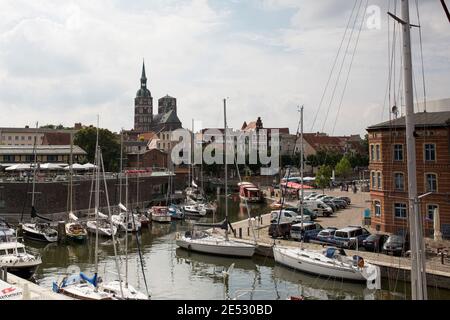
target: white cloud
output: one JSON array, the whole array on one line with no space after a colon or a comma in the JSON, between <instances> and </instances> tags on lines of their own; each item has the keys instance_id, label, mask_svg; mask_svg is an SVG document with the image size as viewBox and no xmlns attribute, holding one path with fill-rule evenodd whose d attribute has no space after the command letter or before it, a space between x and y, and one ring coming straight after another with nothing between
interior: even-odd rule
<instances>
[{"instance_id":1,"label":"white cloud","mask_svg":"<svg viewBox=\"0 0 450 320\"><path fill-rule=\"evenodd\" d=\"M114 130L132 127L134 96L138 88L142 58L145 58L150 89L156 106L159 97L169 94L178 98L180 119L189 127L192 118L201 120L205 126L222 126L222 98L229 97L229 124L236 127L261 115L265 125L272 127L290 127L294 132L298 119L296 105L305 104L305 126L308 130L316 110L349 15L354 1L270 0L253 1L256 10L263 10L265 15L289 10L291 18L287 28L284 22L270 30L248 30L231 22L241 19L238 0L232 6L220 7L207 0L185 1L133 1L113 0L109 1L3 0L0 5L0 111L11 116L0 118L0 126L21 126L35 122L72 124L76 122L95 123L96 113L101 115L101 124ZM387 19L383 16L382 30L363 30L343 106L338 120L336 133L363 133L365 127L381 119L387 76ZM429 98L440 98L448 96L450 44L448 24L438 3L424 0L421 4L421 17L423 28L424 52ZM337 107L337 101L332 106L325 128L331 130ZM321 112L315 130L321 129L324 117ZM415 63L417 67L417 35L412 35L415 42ZM373 4L386 5L384 1L376 0ZM329 105L325 99L323 113ZM335 100L341 96L338 89Z\"/></svg>"}]
</instances>

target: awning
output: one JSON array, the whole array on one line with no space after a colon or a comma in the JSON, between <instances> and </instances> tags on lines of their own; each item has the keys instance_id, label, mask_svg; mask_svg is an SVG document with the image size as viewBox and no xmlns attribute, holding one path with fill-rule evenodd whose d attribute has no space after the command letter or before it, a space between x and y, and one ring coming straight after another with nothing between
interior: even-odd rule
<instances>
[{"instance_id":1,"label":"awning","mask_svg":"<svg viewBox=\"0 0 450 320\"><path fill-rule=\"evenodd\" d=\"M61 170L63 169L61 165L52 163L44 163L46 164L42 164L38 167L42 170Z\"/></svg>"},{"instance_id":2,"label":"awning","mask_svg":"<svg viewBox=\"0 0 450 320\"><path fill-rule=\"evenodd\" d=\"M83 168L87 170L93 169L97 169L95 168L99 167L95 165L90 163L85 163L87 164L82 165Z\"/></svg>"},{"instance_id":3,"label":"awning","mask_svg":"<svg viewBox=\"0 0 450 320\"><path fill-rule=\"evenodd\" d=\"M288 188L295 189L313 189L313 187L306 185L301 184L293 182L288 182L287 185ZM280 185L285 186L286 186L286 183L283 183Z\"/></svg>"},{"instance_id":4,"label":"awning","mask_svg":"<svg viewBox=\"0 0 450 320\"><path fill-rule=\"evenodd\" d=\"M71 166L69 165L63 169L68 171L72 169L75 170L86 170L86 169L83 165L76 163Z\"/></svg>"}]
</instances>

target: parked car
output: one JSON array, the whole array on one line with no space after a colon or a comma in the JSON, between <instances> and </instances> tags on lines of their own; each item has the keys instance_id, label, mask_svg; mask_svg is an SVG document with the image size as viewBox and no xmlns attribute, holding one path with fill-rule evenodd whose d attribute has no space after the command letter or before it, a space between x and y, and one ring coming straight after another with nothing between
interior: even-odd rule
<instances>
[{"instance_id":1,"label":"parked car","mask_svg":"<svg viewBox=\"0 0 450 320\"><path fill-rule=\"evenodd\" d=\"M359 226L350 226L345 228L337 230L335 233L334 238L335 244L338 246L351 249L355 249L363 245L363 240L367 238L371 234L368 230Z\"/></svg>"},{"instance_id":2,"label":"parked car","mask_svg":"<svg viewBox=\"0 0 450 320\"><path fill-rule=\"evenodd\" d=\"M345 196L340 196L342 197L336 197L336 199L340 199L346 201L348 206L349 205L351 204L351 200L350 198Z\"/></svg>"},{"instance_id":3,"label":"parked car","mask_svg":"<svg viewBox=\"0 0 450 320\"><path fill-rule=\"evenodd\" d=\"M334 244L334 235L337 229L338 228L332 227L328 227L328 228L321 230L314 239L310 239L310 241L314 240L314 242L317 242L330 244Z\"/></svg>"},{"instance_id":4,"label":"parked car","mask_svg":"<svg viewBox=\"0 0 450 320\"><path fill-rule=\"evenodd\" d=\"M271 212L271 223L291 223L291 224L300 222L302 221L301 216L297 213L296 212L283 209L284 210L275 210ZM304 223L305 221L309 221L311 220L310 216L306 215L304 215L303 219ZM280 211L281 213L281 218L280 215Z\"/></svg>"},{"instance_id":5,"label":"parked car","mask_svg":"<svg viewBox=\"0 0 450 320\"><path fill-rule=\"evenodd\" d=\"M384 234L372 234L363 240L363 245L366 251L377 252L382 252L384 243L385 243L389 236Z\"/></svg>"},{"instance_id":6,"label":"parked car","mask_svg":"<svg viewBox=\"0 0 450 320\"><path fill-rule=\"evenodd\" d=\"M304 206L303 211L304 216L307 215L309 216L311 221L312 221L316 220L318 216L317 213L312 211L305 207ZM295 212L296 213L301 216L301 211L299 208L295 207L286 207L286 210Z\"/></svg>"},{"instance_id":7,"label":"parked car","mask_svg":"<svg viewBox=\"0 0 450 320\"><path fill-rule=\"evenodd\" d=\"M304 202L304 206L311 211L316 212L318 215L327 216L327 217L333 214L333 212L332 208L321 201L319 200L305 200Z\"/></svg>"},{"instance_id":8,"label":"parked car","mask_svg":"<svg viewBox=\"0 0 450 320\"><path fill-rule=\"evenodd\" d=\"M277 238L282 237L286 239L290 239L290 233L292 224L290 223L279 223L281 224L276 223L272 223L269 227L268 234L273 238Z\"/></svg>"},{"instance_id":9,"label":"parked car","mask_svg":"<svg viewBox=\"0 0 450 320\"><path fill-rule=\"evenodd\" d=\"M291 238L299 241L303 239L304 242L309 242L311 238L315 238L320 231L324 229L323 228L320 224L313 222L304 222L303 225L303 231L302 228L302 223L298 223L291 226L290 235Z\"/></svg>"},{"instance_id":10,"label":"parked car","mask_svg":"<svg viewBox=\"0 0 450 320\"><path fill-rule=\"evenodd\" d=\"M334 204L332 200L322 199L321 201L327 205L332 208L333 213L337 211L339 208Z\"/></svg>"},{"instance_id":11,"label":"parked car","mask_svg":"<svg viewBox=\"0 0 450 320\"><path fill-rule=\"evenodd\" d=\"M407 238L407 237L400 235L390 235L388 239L386 241L383 246L383 253L388 254L392 254L398 256L402 256L408 249L409 251L409 242Z\"/></svg>"}]
</instances>

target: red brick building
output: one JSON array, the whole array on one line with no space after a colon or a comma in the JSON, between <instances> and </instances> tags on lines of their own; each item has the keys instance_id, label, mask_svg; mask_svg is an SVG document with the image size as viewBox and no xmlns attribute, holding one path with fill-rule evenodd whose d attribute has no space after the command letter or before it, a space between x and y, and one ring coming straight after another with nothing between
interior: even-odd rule
<instances>
[{"instance_id":1,"label":"red brick building","mask_svg":"<svg viewBox=\"0 0 450 320\"><path fill-rule=\"evenodd\" d=\"M168 154L158 149L151 149L147 150L137 153L128 153L127 155L128 159L128 163L127 167L130 168L142 168L140 169L149 168L168 168Z\"/></svg>"},{"instance_id":2,"label":"red brick building","mask_svg":"<svg viewBox=\"0 0 450 320\"><path fill-rule=\"evenodd\" d=\"M370 177L371 207L371 222L373 227L379 230L389 232L396 232L400 230L408 230L408 192L407 169L407 155L405 133L405 117L385 122L372 126L367 129L369 136ZM418 113L414 115L416 143L417 188L419 196L431 191L431 194L421 198L420 207L426 236L433 232L433 221L435 209L439 211L441 230L445 236L450 231L450 112L446 112Z\"/></svg>"}]
</instances>

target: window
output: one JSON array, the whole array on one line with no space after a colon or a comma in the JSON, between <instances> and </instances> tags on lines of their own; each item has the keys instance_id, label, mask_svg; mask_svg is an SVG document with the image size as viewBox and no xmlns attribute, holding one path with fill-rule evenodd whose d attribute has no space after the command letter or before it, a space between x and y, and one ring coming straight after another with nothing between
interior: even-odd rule
<instances>
[{"instance_id":1,"label":"window","mask_svg":"<svg viewBox=\"0 0 450 320\"><path fill-rule=\"evenodd\" d=\"M33 162L34 160L34 156L32 155L26 155L25 158L25 162Z\"/></svg>"},{"instance_id":2,"label":"window","mask_svg":"<svg viewBox=\"0 0 450 320\"><path fill-rule=\"evenodd\" d=\"M432 173L428 173L430 174L426 174L426 191L429 192L436 192L437 190L437 175Z\"/></svg>"},{"instance_id":3,"label":"window","mask_svg":"<svg viewBox=\"0 0 450 320\"><path fill-rule=\"evenodd\" d=\"M30 136L28 136L28 140L32 140L32 137Z\"/></svg>"},{"instance_id":4,"label":"window","mask_svg":"<svg viewBox=\"0 0 450 320\"><path fill-rule=\"evenodd\" d=\"M380 153L380 145L376 145L376 160L379 161L380 161L381 158Z\"/></svg>"},{"instance_id":5,"label":"window","mask_svg":"<svg viewBox=\"0 0 450 320\"><path fill-rule=\"evenodd\" d=\"M394 173L394 176L395 190L403 191L404 189L404 174L402 173Z\"/></svg>"},{"instance_id":6,"label":"window","mask_svg":"<svg viewBox=\"0 0 450 320\"><path fill-rule=\"evenodd\" d=\"M25 136L21 136L21 140L25 140Z\"/></svg>"},{"instance_id":7,"label":"window","mask_svg":"<svg viewBox=\"0 0 450 320\"><path fill-rule=\"evenodd\" d=\"M425 161L436 161L436 148L435 144L425 144L424 149L425 147Z\"/></svg>"},{"instance_id":8,"label":"window","mask_svg":"<svg viewBox=\"0 0 450 320\"><path fill-rule=\"evenodd\" d=\"M375 201L374 204L374 208L375 216L380 217L381 215L381 202L379 201Z\"/></svg>"},{"instance_id":9,"label":"window","mask_svg":"<svg viewBox=\"0 0 450 320\"><path fill-rule=\"evenodd\" d=\"M371 173L372 177L372 189L375 189L376 187L376 173L374 172Z\"/></svg>"},{"instance_id":10,"label":"window","mask_svg":"<svg viewBox=\"0 0 450 320\"><path fill-rule=\"evenodd\" d=\"M394 147L394 161L403 161L403 145L401 144L395 144Z\"/></svg>"},{"instance_id":11,"label":"window","mask_svg":"<svg viewBox=\"0 0 450 320\"><path fill-rule=\"evenodd\" d=\"M394 214L396 218L406 218L407 216L407 205L404 203L395 203L394 206Z\"/></svg>"},{"instance_id":12,"label":"window","mask_svg":"<svg viewBox=\"0 0 450 320\"><path fill-rule=\"evenodd\" d=\"M47 157L47 161L50 162L57 162L57 156L55 155L48 155Z\"/></svg>"},{"instance_id":13,"label":"window","mask_svg":"<svg viewBox=\"0 0 450 320\"><path fill-rule=\"evenodd\" d=\"M15 156L13 155L4 155L3 158L4 158L4 162L14 163L15 161Z\"/></svg>"},{"instance_id":14,"label":"window","mask_svg":"<svg viewBox=\"0 0 450 320\"><path fill-rule=\"evenodd\" d=\"M378 189L382 189L381 176L381 172L378 172L377 175L377 187Z\"/></svg>"},{"instance_id":15,"label":"window","mask_svg":"<svg viewBox=\"0 0 450 320\"><path fill-rule=\"evenodd\" d=\"M371 160L374 161L375 159L375 150L374 145L372 145L370 146L371 152Z\"/></svg>"},{"instance_id":16,"label":"window","mask_svg":"<svg viewBox=\"0 0 450 320\"><path fill-rule=\"evenodd\" d=\"M436 210L438 210L438 206L434 204L428 204L427 207L427 213L426 218L429 220L433 221L434 219L434 215Z\"/></svg>"},{"instance_id":17,"label":"window","mask_svg":"<svg viewBox=\"0 0 450 320\"><path fill-rule=\"evenodd\" d=\"M12 136L8 136L8 140L12 140Z\"/></svg>"},{"instance_id":18,"label":"window","mask_svg":"<svg viewBox=\"0 0 450 320\"><path fill-rule=\"evenodd\" d=\"M15 136L15 140L19 140L19 136Z\"/></svg>"}]
</instances>

